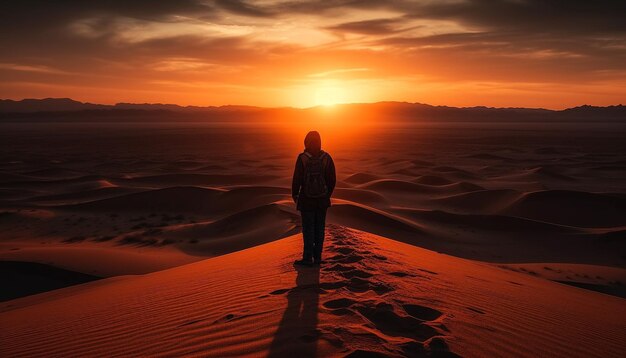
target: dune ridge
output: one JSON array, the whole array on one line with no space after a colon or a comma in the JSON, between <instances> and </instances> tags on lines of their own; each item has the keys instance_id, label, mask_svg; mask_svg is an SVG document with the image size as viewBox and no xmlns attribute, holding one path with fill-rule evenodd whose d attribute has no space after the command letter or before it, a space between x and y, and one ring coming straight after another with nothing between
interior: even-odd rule
<instances>
[{"instance_id":1,"label":"dune ridge","mask_svg":"<svg viewBox=\"0 0 626 358\"><path fill-rule=\"evenodd\" d=\"M548 356L595 356L618 357L625 348L624 324L616 313L623 307L621 299L551 282L526 275L436 253L355 230L333 227L330 231L326 255L328 262L321 270L311 269L294 270L290 263L298 256L299 235L235 253L147 275L102 281L11 301L0 305L0 319L13 329L0 331L0 352L4 357L19 354L32 356L80 354L93 356L108 355L259 355L280 356L284 354L348 355L382 354L393 356L490 356L499 355L525 357ZM270 255L274 260L260 260Z\"/></svg>"}]
</instances>

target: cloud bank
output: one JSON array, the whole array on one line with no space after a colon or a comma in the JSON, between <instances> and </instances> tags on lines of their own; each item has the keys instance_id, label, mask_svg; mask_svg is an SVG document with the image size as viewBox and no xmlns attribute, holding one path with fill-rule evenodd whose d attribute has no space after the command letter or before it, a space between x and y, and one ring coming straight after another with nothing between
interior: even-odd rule
<instances>
[{"instance_id":1,"label":"cloud bank","mask_svg":"<svg viewBox=\"0 0 626 358\"><path fill-rule=\"evenodd\" d=\"M607 0L592 1L562 0L347 1L195 0L168 1L70 0L61 1L10 0L0 3L0 98L64 96L97 102L146 101L204 105L233 103L272 106L308 106L316 104L316 93L332 93L343 101L363 102L385 100L404 100L456 105L540 106L558 108L585 103L604 104L626 102L626 8L626 2Z\"/></svg>"}]
</instances>

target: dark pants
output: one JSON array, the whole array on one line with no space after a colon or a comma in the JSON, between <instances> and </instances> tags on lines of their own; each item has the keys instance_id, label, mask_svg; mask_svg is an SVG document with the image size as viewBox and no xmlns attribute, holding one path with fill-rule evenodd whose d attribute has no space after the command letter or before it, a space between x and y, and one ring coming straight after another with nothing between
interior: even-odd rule
<instances>
[{"instance_id":1,"label":"dark pants","mask_svg":"<svg viewBox=\"0 0 626 358\"><path fill-rule=\"evenodd\" d=\"M326 209L319 209L311 211L301 211L304 247L303 254L303 259L308 261L313 260L317 262L321 260L325 231L325 225Z\"/></svg>"}]
</instances>

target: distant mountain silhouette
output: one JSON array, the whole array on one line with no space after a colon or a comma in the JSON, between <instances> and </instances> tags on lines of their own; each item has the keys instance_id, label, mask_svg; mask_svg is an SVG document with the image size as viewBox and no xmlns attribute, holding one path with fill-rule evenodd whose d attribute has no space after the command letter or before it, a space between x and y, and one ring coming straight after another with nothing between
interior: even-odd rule
<instances>
[{"instance_id":1,"label":"distant mountain silhouette","mask_svg":"<svg viewBox=\"0 0 626 358\"><path fill-rule=\"evenodd\" d=\"M67 98L46 98L44 99L24 99L19 101L9 100L0 100L0 112L15 112L19 113L28 112L38 112L61 111L75 111L95 109L106 109L110 106L80 102Z\"/></svg>"},{"instance_id":2,"label":"distant mountain silhouette","mask_svg":"<svg viewBox=\"0 0 626 358\"><path fill-rule=\"evenodd\" d=\"M421 121L497 122L626 122L626 106L621 105L600 107L586 105L562 110L555 110L524 108L461 107L435 106L418 103L396 102L361 103L335 105L331 112L322 106L302 109L294 108L268 108L249 106L223 106L215 107L181 106L173 104L142 104L122 103L107 105L78 102L68 98L45 98L47 99L0 100L0 121L9 122L31 122L62 121L83 122L112 121L116 122L135 121L143 122L152 121L216 121L239 122L264 120L271 121L289 121L320 116L355 116L364 121L406 122Z\"/></svg>"}]
</instances>

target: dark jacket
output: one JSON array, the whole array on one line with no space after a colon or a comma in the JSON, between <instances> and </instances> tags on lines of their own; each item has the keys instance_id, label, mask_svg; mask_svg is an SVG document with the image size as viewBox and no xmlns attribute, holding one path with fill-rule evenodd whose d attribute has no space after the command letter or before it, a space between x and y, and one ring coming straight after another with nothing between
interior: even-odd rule
<instances>
[{"instance_id":1,"label":"dark jacket","mask_svg":"<svg viewBox=\"0 0 626 358\"><path fill-rule=\"evenodd\" d=\"M297 209L300 211L312 211L320 209L325 209L331 206L330 199L336 184L336 177L335 166L331 156L326 152L327 158L325 159L324 174L325 182L328 189L328 196L323 198L309 198L304 195L303 184L304 186L305 167L302 156L306 154L303 153L299 154L296 163L292 183L292 196L297 205ZM316 154L321 156L321 151Z\"/></svg>"}]
</instances>

